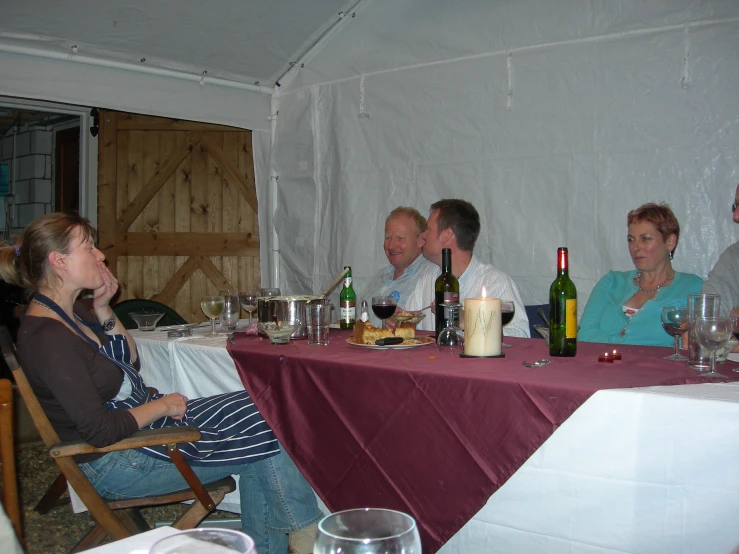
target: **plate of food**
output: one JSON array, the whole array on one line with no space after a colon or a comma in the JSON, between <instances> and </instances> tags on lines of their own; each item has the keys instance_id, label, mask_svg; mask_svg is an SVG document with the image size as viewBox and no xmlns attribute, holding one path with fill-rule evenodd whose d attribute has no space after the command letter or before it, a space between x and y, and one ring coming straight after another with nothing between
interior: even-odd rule
<instances>
[{"instance_id":1,"label":"plate of food","mask_svg":"<svg viewBox=\"0 0 739 554\"><path fill-rule=\"evenodd\" d=\"M354 327L353 335L345 340L349 344L355 346L373 349L405 349L414 348L431 344L435 344L435 338L428 336L416 336L415 329L415 325L405 323L397 326L395 330L377 328L367 322L357 321ZM377 341L393 340L402 339L398 344L377 344Z\"/></svg>"},{"instance_id":2,"label":"plate of food","mask_svg":"<svg viewBox=\"0 0 739 554\"><path fill-rule=\"evenodd\" d=\"M415 326L423 320L426 316L426 314L420 311L416 312L412 311L408 311L398 310L389 318L395 321L398 326L405 323Z\"/></svg>"},{"instance_id":3,"label":"plate of food","mask_svg":"<svg viewBox=\"0 0 739 554\"><path fill-rule=\"evenodd\" d=\"M385 345L371 344L357 342L353 336L346 339L346 342L351 345L361 347L372 349L379 349L383 350L385 349L398 350L414 348L431 344L435 344L435 339L430 336L421 336L410 339L404 339L402 343Z\"/></svg>"}]
</instances>

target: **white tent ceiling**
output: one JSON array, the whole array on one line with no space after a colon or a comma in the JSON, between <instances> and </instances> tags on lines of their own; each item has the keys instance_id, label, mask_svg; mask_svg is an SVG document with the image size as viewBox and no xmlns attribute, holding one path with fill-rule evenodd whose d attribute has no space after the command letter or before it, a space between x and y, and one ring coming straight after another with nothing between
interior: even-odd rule
<instances>
[{"instance_id":1,"label":"white tent ceiling","mask_svg":"<svg viewBox=\"0 0 739 554\"><path fill-rule=\"evenodd\" d=\"M72 47L77 46L75 54L120 60L146 66L180 70L199 75L205 70L209 76L270 87L312 44L337 18L340 12L356 2L344 0L220 0L213 2L198 0L128 0L112 1L64 0L29 0L21 2L4 2L0 22L0 40L67 53L72 57Z\"/></svg>"}]
</instances>

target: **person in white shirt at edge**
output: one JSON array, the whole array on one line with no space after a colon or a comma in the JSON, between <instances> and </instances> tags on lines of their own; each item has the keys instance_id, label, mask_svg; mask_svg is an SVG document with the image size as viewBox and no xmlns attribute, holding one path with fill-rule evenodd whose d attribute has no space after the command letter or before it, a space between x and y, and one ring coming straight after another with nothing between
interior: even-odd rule
<instances>
[{"instance_id":1,"label":"person in white shirt at edge","mask_svg":"<svg viewBox=\"0 0 739 554\"><path fill-rule=\"evenodd\" d=\"M363 297L368 302L370 322L377 327L381 327L381 322L371 310L371 300L373 296L394 296L398 309L409 311L417 311L429 305L411 301L410 296L415 291L418 280L427 274L435 279L439 268L421 255L424 241L422 237L427 225L426 219L416 209L408 207L396 207L386 219L383 245L384 251L390 265L384 267L375 274L367 285L366 292Z\"/></svg>"},{"instance_id":2,"label":"person in white shirt at edge","mask_svg":"<svg viewBox=\"0 0 739 554\"><path fill-rule=\"evenodd\" d=\"M508 275L494 266L480 262L472 253L481 228L479 214L473 205L467 201L456 199L443 199L431 205L426 231L424 235L423 256L437 266L434 274L426 275L418 281L417 287L410 301L421 306L427 306L433 303L435 296L435 279L440 273L442 249L451 248L452 272L459 281L460 291L460 301L463 305L465 298L478 298L482 296L482 286L486 288L486 297L514 301L515 313L513 320L503 328L504 335L530 338L529 324L525 309L516 285ZM427 317L422 323L425 329L434 329L434 317ZM463 314L459 320L463 326Z\"/></svg>"}]
</instances>

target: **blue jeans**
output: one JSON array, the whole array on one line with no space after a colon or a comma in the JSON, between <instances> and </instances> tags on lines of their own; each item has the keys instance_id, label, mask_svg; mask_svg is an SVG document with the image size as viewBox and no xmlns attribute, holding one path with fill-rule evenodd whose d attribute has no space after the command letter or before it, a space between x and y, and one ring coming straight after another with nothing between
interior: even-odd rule
<instances>
[{"instance_id":1,"label":"blue jeans","mask_svg":"<svg viewBox=\"0 0 739 554\"><path fill-rule=\"evenodd\" d=\"M202 483L209 483L230 475L239 475L242 530L253 538L260 554L286 554L288 546L287 534L319 521L323 515L317 505L314 493L288 455L282 449L279 454L257 462L215 467L190 465ZM92 462L79 464L81 469L101 496L108 499L122 499L156 495L187 488L186 483L173 463L157 459L134 449L110 453Z\"/></svg>"}]
</instances>

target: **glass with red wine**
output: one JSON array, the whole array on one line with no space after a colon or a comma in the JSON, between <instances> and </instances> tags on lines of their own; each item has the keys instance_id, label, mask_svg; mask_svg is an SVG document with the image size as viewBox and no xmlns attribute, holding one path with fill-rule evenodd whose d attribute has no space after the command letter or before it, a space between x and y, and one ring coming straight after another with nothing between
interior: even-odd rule
<instances>
[{"instance_id":1,"label":"glass with red wine","mask_svg":"<svg viewBox=\"0 0 739 554\"><path fill-rule=\"evenodd\" d=\"M382 322L382 328L386 329L386 319L392 316L396 309L396 299L392 296L376 296L372 298L371 306L374 313Z\"/></svg>"},{"instance_id":2,"label":"glass with red wine","mask_svg":"<svg viewBox=\"0 0 739 554\"><path fill-rule=\"evenodd\" d=\"M506 325L511 322L515 314L515 306L514 302L510 301L502 301L501 308L501 335L502 333L502 327ZM507 348L512 346L504 342L502 342L501 346Z\"/></svg>"}]
</instances>

